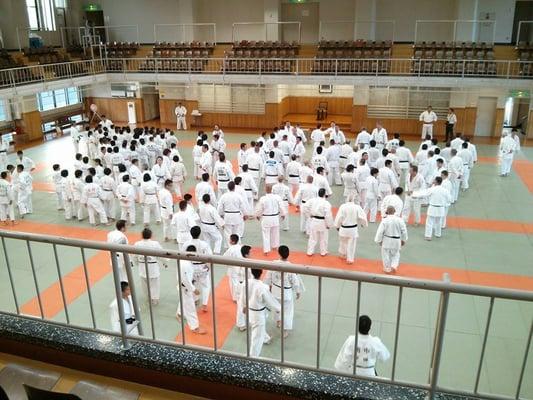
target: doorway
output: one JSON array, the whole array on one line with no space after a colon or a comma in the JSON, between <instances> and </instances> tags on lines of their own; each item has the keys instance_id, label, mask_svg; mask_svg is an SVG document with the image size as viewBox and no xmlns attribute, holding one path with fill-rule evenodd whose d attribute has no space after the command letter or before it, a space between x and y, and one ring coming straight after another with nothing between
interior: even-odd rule
<instances>
[{"instance_id":1,"label":"doorway","mask_svg":"<svg viewBox=\"0 0 533 400\"><path fill-rule=\"evenodd\" d=\"M295 22L301 22L301 43L306 44L316 43L318 39L319 21L319 2L315 3L306 3L302 4L288 3L282 3L282 21ZM281 38L282 40L289 41L298 40L297 26L290 24L282 26Z\"/></svg>"},{"instance_id":2,"label":"doorway","mask_svg":"<svg viewBox=\"0 0 533 400\"><path fill-rule=\"evenodd\" d=\"M475 130L475 136L492 136L493 134L495 122L497 101L497 97L479 97L478 101L477 110Z\"/></svg>"}]
</instances>

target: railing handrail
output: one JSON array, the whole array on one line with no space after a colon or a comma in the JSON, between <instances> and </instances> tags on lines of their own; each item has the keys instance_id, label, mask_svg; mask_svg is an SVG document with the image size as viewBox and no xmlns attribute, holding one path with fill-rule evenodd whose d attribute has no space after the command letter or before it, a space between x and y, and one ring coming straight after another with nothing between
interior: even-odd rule
<instances>
[{"instance_id":1,"label":"railing handrail","mask_svg":"<svg viewBox=\"0 0 533 400\"><path fill-rule=\"evenodd\" d=\"M130 245L113 244L105 242L60 237L40 234L0 230L0 237L12 239L73 247L80 247L89 249L131 254L183 260L198 261L229 266L236 266L289 272L326 278L339 279L369 283L426 290L445 291L452 293L533 302L533 291L529 291L464 284L458 283L410 278L335 269L274 261L235 258L213 255L208 256L182 252L166 249L161 250L137 247Z\"/></svg>"}]
</instances>

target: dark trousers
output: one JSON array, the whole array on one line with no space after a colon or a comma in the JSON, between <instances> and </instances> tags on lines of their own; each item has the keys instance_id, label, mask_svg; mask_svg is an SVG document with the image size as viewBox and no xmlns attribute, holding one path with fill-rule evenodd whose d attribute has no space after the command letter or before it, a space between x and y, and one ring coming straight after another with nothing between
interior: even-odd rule
<instances>
[{"instance_id":1,"label":"dark trousers","mask_svg":"<svg viewBox=\"0 0 533 400\"><path fill-rule=\"evenodd\" d=\"M445 127L446 138L446 142L450 141L453 139L454 135L454 124L449 124L447 121Z\"/></svg>"}]
</instances>

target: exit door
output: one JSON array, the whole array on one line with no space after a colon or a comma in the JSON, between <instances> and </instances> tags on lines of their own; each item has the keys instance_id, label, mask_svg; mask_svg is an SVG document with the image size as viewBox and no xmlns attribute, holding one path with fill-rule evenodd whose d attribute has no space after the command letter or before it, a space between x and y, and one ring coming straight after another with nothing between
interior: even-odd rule
<instances>
[{"instance_id":1,"label":"exit door","mask_svg":"<svg viewBox=\"0 0 533 400\"><path fill-rule=\"evenodd\" d=\"M135 124L137 123L136 116L136 110L135 103L130 101L128 103L127 101L128 115L128 123L131 124Z\"/></svg>"}]
</instances>

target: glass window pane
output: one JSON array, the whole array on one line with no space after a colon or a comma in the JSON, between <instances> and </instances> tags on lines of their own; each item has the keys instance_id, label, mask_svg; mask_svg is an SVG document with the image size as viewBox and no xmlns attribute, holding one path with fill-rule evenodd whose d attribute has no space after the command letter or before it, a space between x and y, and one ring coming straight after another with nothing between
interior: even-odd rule
<instances>
[{"instance_id":1,"label":"glass window pane","mask_svg":"<svg viewBox=\"0 0 533 400\"><path fill-rule=\"evenodd\" d=\"M67 105L65 89L59 89L61 90L56 90L54 91L55 101L55 106L56 108L61 107L63 107Z\"/></svg>"},{"instance_id":2,"label":"glass window pane","mask_svg":"<svg viewBox=\"0 0 533 400\"><path fill-rule=\"evenodd\" d=\"M6 106L4 102L0 100L0 121L4 121L8 119L7 118Z\"/></svg>"},{"instance_id":3,"label":"glass window pane","mask_svg":"<svg viewBox=\"0 0 533 400\"><path fill-rule=\"evenodd\" d=\"M53 96L53 92L49 91L51 92L43 92L38 95L39 97L39 101L40 111L45 111L50 110L55 108Z\"/></svg>"},{"instance_id":4,"label":"glass window pane","mask_svg":"<svg viewBox=\"0 0 533 400\"><path fill-rule=\"evenodd\" d=\"M80 102L79 96L78 93L78 88L74 87L70 87L72 88L67 88L68 104L76 104Z\"/></svg>"},{"instance_id":5,"label":"glass window pane","mask_svg":"<svg viewBox=\"0 0 533 400\"><path fill-rule=\"evenodd\" d=\"M30 7L28 9L28 13L29 27L33 30L38 30L39 28L36 8Z\"/></svg>"}]
</instances>

